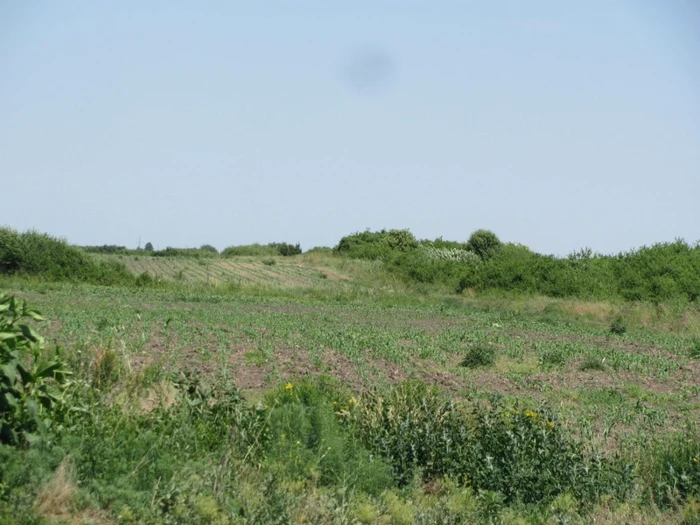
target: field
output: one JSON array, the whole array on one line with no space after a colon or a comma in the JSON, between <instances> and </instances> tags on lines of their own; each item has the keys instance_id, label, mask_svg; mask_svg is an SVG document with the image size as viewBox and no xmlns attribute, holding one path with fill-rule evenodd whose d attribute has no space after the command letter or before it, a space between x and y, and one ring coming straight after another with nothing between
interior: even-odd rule
<instances>
[{"instance_id":1,"label":"field","mask_svg":"<svg viewBox=\"0 0 700 525\"><path fill-rule=\"evenodd\" d=\"M122 262L134 274L148 273L151 277L172 281L199 282L214 285L227 284L290 286L294 287L319 285L323 279L342 280L348 277L333 272L327 268L321 268L305 266L298 261L282 257L272 257L265 259L250 257L239 257L224 259L215 258L161 257L135 256L103 256L103 258Z\"/></svg>"},{"instance_id":2,"label":"field","mask_svg":"<svg viewBox=\"0 0 700 525\"><path fill-rule=\"evenodd\" d=\"M440 395L465 406L502 404L531 414L555 413L558 431L605 458L624 457L634 474L627 495L603 495L595 501L573 500L566 494L529 507L525 499L503 500L497 491L461 493L442 477L442 489L432 488L430 477L382 491L352 489L352 484L323 480L322 457L309 468L285 457L276 461L300 472L274 489L274 494L295 495L277 510L254 511L257 492L269 482L250 472L250 486L231 480L235 503L221 495L216 476L192 488L184 482L186 468L162 471L156 451L164 442L150 442L145 453L130 460L127 471L141 471L138 497L110 491L79 464L86 452L76 453L75 477L85 476L83 502L50 506L42 511L49 521L123 523L215 523L266 522L386 523L476 522L578 522L629 523L682 522L700 515L692 498L674 503L649 502L643 491L653 469L643 456L680 436L697 436L695 425L700 419L700 310L685 306L595 302L533 297L463 296L427 294L394 286L371 265L310 256L269 260L250 258L204 261L182 258L127 257L124 262L135 275L146 272L166 280L165 285L143 288L50 283L6 278L1 288L27 301L51 321L39 327L50 345L59 344L79 377L112 385L102 403L144 415L161 406L169 406L178 395L167 378L173 371L212 385L223 379L239 388L247 407L270 405L271 395L333 378L358 406L379 393L388 396L415 379L439 388ZM176 487L183 506L188 489L207 502L214 508L167 522L162 499L165 487ZM235 455L226 446L227 427L221 427L222 445L210 468L233 464ZM253 470L276 472L271 462L278 449L270 448ZM115 470L101 479L106 484L135 477L127 472L117 475ZM236 468L249 469L249 453L240 454ZM56 474L36 478L55 483Z\"/></svg>"}]
</instances>

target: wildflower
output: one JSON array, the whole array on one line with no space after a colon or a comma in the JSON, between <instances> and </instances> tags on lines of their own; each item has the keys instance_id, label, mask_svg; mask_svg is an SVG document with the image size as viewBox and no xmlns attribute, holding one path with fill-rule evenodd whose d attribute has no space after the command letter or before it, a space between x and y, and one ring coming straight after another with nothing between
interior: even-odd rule
<instances>
[{"instance_id":1,"label":"wildflower","mask_svg":"<svg viewBox=\"0 0 700 525\"><path fill-rule=\"evenodd\" d=\"M525 412L525 416L531 418L535 418L539 415L538 414L530 410L526 410Z\"/></svg>"},{"instance_id":2,"label":"wildflower","mask_svg":"<svg viewBox=\"0 0 700 525\"><path fill-rule=\"evenodd\" d=\"M550 421L549 420L546 424L547 427L551 429L553 429L555 426L554 422Z\"/></svg>"},{"instance_id":3,"label":"wildflower","mask_svg":"<svg viewBox=\"0 0 700 525\"><path fill-rule=\"evenodd\" d=\"M349 401L350 405L353 405L357 403L356 399L354 397L350 397Z\"/></svg>"},{"instance_id":4,"label":"wildflower","mask_svg":"<svg viewBox=\"0 0 700 525\"><path fill-rule=\"evenodd\" d=\"M287 383L285 386L285 390L289 390L293 389L293 384L291 383Z\"/></svg>"},{"instance_id":5,"label":"wildflower","mask_svg":"<svg viewBox=\"0 0 700 525\"><path fill-rule=\"evenodd\" d=\"M301 445L301 443L298 439L296 442L297 445Z\"/></svg>"},{"instance_id":6,"label":"wildflower","mask_svg":"<svg viewBox=\"0 0 700 525\"><path fill-rule=\"evenodd\" d=\"M695 464L696 463L698 462L698 458L697 457L693 457L692 460Z\"/></svg>"}]
</instances>

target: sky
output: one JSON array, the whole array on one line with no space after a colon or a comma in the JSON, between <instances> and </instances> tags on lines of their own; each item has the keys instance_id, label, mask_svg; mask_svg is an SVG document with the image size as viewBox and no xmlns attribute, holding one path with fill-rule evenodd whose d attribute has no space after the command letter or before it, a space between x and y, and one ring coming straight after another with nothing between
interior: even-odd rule
<instances>
[{"instance_id":1,"label":"sky","mask_svg":"<svg viewBox=\"0 0 700 525\"><path fill-rule=\"evenodd\" d=\"M523 243L538 251L562 256L586 246L605 254L680 238L700 241L700 4L696 0L484 1L357 0L122 1L0 0L0 224L22 231L33 228L81 244L153 245L157 248L298 241L305 248L336 245L342 236L367 229L409 228L417 237L465 241L478 227L492 230L504 241Z\"/></svg>"}]
</instances>

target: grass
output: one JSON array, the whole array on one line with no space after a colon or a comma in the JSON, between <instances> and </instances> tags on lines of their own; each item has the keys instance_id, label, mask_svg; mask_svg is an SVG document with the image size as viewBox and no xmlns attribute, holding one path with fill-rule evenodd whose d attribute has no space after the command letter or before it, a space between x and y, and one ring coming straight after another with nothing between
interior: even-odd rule
<instances>
[{"instance_id":1,"label":"grass","mask_svg":"<svg viewBox=\"0 0 700 525\"><path fill-rule=\"evenodd\" d=\"M65 417L58 439L25 449L0 449L0 521L11 515L18 524L42 516L49 521L140 523L336 522L405 523L522 521L677 523L697 515L693 484L664 474L692 463L695 452L687 425L700 420L699 366L700 310L689 305L600 302L504 295L455 296L398 283L379 263L335 258L321 252L266 262L268 258L207 259L128 257L124 260L135 276L147 271L155 282L141 288L43 282L20 278L0 278L0 288L25 299L51 321L40 329L50 344L60 344L77 380L86 381L77 398L84 410ZM527 451L510 448L507 431L516 428L539 435L530 414L549 414L562 435L541 445L553 452L581 440L584 457L623 458L630 469L613 474L634 480L627 493L591 495L613 475L606 470L590 489L584 479L571 481L572 494L558 494L546 480L540 480L546 497L525 496L515 489L529 466ZM470 427L492 438L487 454L507 459L508 485L501 485L476 463L471 465L454 455L440 436L452 436L450 443L477 445L459 433ZM503 427L481 420L476 407L498 408ZM414 382L437 387L436 394L401 390ZM617 318L624 319L625 334L610 332ZM410 455L419 438L427 440L419 455Z\"/></svg>"}]
</instances>

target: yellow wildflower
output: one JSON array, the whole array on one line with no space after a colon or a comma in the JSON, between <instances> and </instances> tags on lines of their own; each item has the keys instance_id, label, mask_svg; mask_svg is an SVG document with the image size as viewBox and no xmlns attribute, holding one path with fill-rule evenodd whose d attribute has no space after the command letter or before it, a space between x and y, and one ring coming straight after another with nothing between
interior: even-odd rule
<instances>
[{"instance_id":1,"label":"yellow wildflower","mask_svg":"<svg viewBox=\"0 0 700 525\"><path fill-rule=\"evenodd\" d=\"M293 389L293 384L291 383L287 383L285 386L285 390L289 390Z\"/></svg>"},{"instance_id":2,"label":"yellow wildflower","mask_svg":"<svg viewBox=\"0 0 700 525\"><path fill-rule=\"evenodd\" d=\"M698 462L698 458L697 457L693 457L692 460L692 461L696 463Z\"/></svg>"},{"instance_id":3,"label":"yellow wildflower","mask_svg":"<svg viewBox=\"0 0 700 525\"><path fill-rule=\"evenodd\" d=\"M357 403L356 399L353 397L352 396L349 400L349 403L352 405Z\"/></svg>"},{"instance_id":4,"label":"yellow wildflower","mask_svg":"<svg viewBox=\"0 0 700 525\"><path fill-rule=\"evenodd\" d=\"M539 415L538 414L530 410L526 410L525 412L525 416L531 418L535 418Z\"/></svg>"},{"instance_id":5,"label":"yellow wildflower","mask_svg":"<svg viewBox=\"0 0 700 525\"><path fill-rule=\"evenodd\" d=\"M553 429L555 426L554 422L550 421L549 420L546 424L547 427L551 429Z\"/></svg>"}]
</instances>

